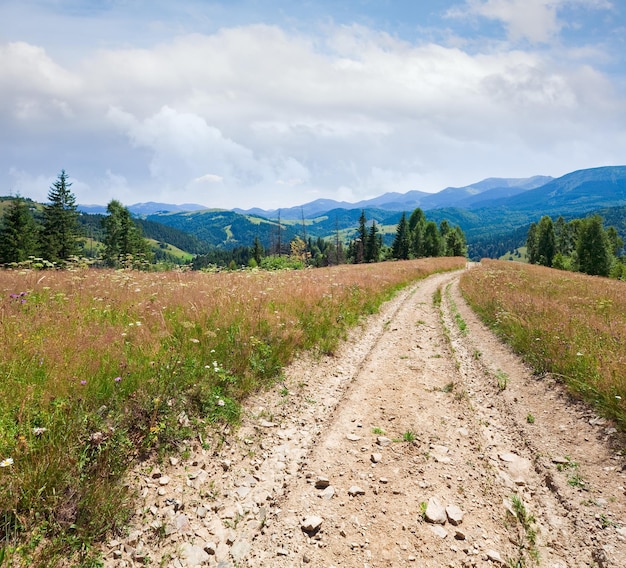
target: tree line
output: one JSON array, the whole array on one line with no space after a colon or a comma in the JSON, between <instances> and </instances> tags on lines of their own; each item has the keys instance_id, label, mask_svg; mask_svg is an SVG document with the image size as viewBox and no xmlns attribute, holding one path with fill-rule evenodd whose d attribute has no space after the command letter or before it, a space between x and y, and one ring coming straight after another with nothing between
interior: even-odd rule
<instances>
[{"instance_id":1,"label":"tree line","mask_svg":"<svg viewBox=\"0 0 626 568\"><path fill-rule=\"evenodd\" d=\"M165 227L155 233L157 240L166 238L153 251L142 233L142 224L152 235L155 224L133 219L129 210L115 199L107 205L107 215L80 215L67 173L63 169L48 192L48 202L40 212L32 201L18 196L13 198L5 212L0 229L0 263L6 265L25 263L38 267L62 266L81 257L91 257L96 265L111 267L147 268L151 263L168 261L167 245L172 232L181 233ZM184 240L178 234L177 241L185 251L192 245L191 253L196 253L191 263L192 269L204 269L215 266L234 268L245 266L271 269L332 266L347 263L364 263L436 256L465 256L467 252L465 237L460 227L452 227L445 219L438 225L433 221L427 221L423 211L417 207L408 218L403 212L391 247L385 245L380 229L374 219L369 226L363 209L354 236L345 246L338 229L334 238L303 238L296 236L275 251L266 251L257 236L251 246L239 246L233 249L214 248L207 251L205 243L195 237Z\"/></svg>"},{"instance_id":2,"label":"tree line","mask_svg":"<svg viewBox=\"0 0 626 568\"><path fill-rule=\"evenodd\" d=\"M40 214L31 206L32 202L19 196L12 199L4 215L0 233L0 264L17 264L29 261L40 267L62 266L72 261L76 261L84 250L84 234L81 230L75 196L70 189L72 184L68 180L68 176L63 169L49 190L48 201ZM143 237L140 229L134 222L128 209L115 199L107 205L107 216L102 218L102 252L101 261L103 265L113 267L139 267L152 261L152 255L149 244Z\"/></svg>"},{"instance_id":3,"label":"tree line","mask_svg":"<svg viewBox=\"0 0 626 568\"><path fill-rule=\"evenodd\" d=\"M615 227L604 228L602 216L594 215L584 219L573 219L567 223L561 215L554 222L550 216L543 216L538 223L532 223L529 228L526 241L528 261L531 263L566 270L577 271L592 275L609 276L621 279L626 279L626 259L623 255L624 242Z\"/></svg>"}]
</instances>

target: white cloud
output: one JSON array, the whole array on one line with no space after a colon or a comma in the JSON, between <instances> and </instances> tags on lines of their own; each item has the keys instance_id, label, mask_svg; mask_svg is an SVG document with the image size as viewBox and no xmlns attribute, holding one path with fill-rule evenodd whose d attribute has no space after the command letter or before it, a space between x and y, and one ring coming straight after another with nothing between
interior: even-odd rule
<instances>
[{"instance_id":1,"label":"white cloud","mask_svg":"<svg viewBox=\"0 0 626 568\"><path fill-rule=\"evenodd\" d=\"M555 39L563 28L569 25L567 21L559 17L559 11L567 7L581 6L587 9L599 9L608 10L612 8L612 4L606 0L466 0L466 8L450 10L449 15L458 17L466 14L482 16L488 19L499 21L506 27L509 38L513 41L517 41L525 39L537 43L546 43Z\"/></svg>"},{"instance_id":2,"label":"white cloud","mask_svg":"<svg viewBox=\"0 0 626 568\"><path fill-rule=\"evenodd\" d=\"M549 53L504 48L471 52L433 43L411 43L362 26L329 27L324 37L290 33L273 26L227 27L211 35L184 35L151 48L102 50L67 70L41 48L23 43L0 45L0 129L17 131L16 141L7 139L0 148L0 170L28 172L33 180L42 171L58 172L62 166L90 184L81 186L90 196L77 195L82 203L116 197L125 202L160 200L171 202L194 201L211 206L286 206L301 203L306 196L350 195L357 200L386 191L431 190L474 182L482 177L554 174L555 163L564 170L620 159L617 151L626 131L624 102L614 91L610 78L591 66L571 58L564 67ZM558 10L567 0L528 0L530 22L519 18L517 0L472 0L468 7L486 17L498 19L526 34L536 24L536 38L549 36L561 27ZM134 197L114 195L116 190Z\"/></svg>"}]
</instances>

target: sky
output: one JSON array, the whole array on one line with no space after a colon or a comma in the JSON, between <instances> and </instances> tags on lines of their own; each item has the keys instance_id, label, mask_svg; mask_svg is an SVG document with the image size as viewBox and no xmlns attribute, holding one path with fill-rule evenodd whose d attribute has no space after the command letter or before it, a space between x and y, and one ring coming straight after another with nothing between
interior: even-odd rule
<instances>
[{"instance_id":1,"label":"sky","mask_svg":"<svg viewBox=\"0 0 626 568\"><path fill-rule=\"evenodd\" d=\"M0 0L0 191L0 195L22 195L45 203L50 187L62 169L66 171L79 204L106 204L114 198L127 205L139 202L196 203L212 208L289 207L324 198L354 202L392 191L438 191L450 186L462 187L489 177L523 178L538 175L560 176L579 169L626 164L626 1L620 0L235 0Z\"/></svg>"}]
</instances>

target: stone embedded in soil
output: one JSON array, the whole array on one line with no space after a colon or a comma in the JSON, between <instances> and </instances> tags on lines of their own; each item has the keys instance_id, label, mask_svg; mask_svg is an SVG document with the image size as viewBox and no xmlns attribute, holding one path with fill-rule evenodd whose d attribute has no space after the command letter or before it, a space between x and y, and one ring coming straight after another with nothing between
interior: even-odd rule
<instances>
[{"instance_id":1,"label":"stone embedded in soil","mask_svg":"<svg viewBox=\"0 0 626 568\"><path fill-rule=\"evenodd\" d=\"M370 458L371 462L375 463L379 463L382 459L382 454L378 453L372 453Z\"/></svg>"},{"instance_id":2,"label":"stone embedded in soil","mask_svg":"<svg viewBox=\"0 0 626 568\"><path fill-rule=\"evenodd\" d=\"M444 539L448 536L448 532L440 525L434 525L430 527L430 528L433 533L434 534L442 539Z\"/></svg>"},{"instance_id":3,"label":"stone embedded in soil","mask_svg":"<svg viewBox=\"0 0 626 568\"><path fill-rule=\"evenodd\" d=\"M238 565L249 553L251 548L251 544L246 540L243 539L235 541L233 545L230 550L230 554Z\"/></svg>"},{"instance_id":4,"label":"stone embedded in soil","mask_svg":"<svg viewBox=\"0 0 626 568\"><path fill-rule=\"evenodd\" d=\"M392 440L389 438L384 436L381 436L377 437L377 444L382 447L384 447L388 446L392 444Z\"/></svg>"},{"instance_id":5,"label":"stone embedded in soil","mask_svg":"<svg viewBox=\"0 0 626 568\"><path fill-rule=\"evenodd\" d=\"M486 553L487 559L497 564L503 565L504 564L500 555L497 551L491 549L486 551Z\"/></svg>"},{"instance_id":6,"label":"stone embedded in soil","mask_svg":"<svg viewBox=\"0 0 626 568\"><path fill-rule=\"evenodd\" d=\"M345 437L350 441L357 441L361 439L361 437L357 435L353 434L349 434Z\"/></svg>"},{"instance_id":7,"label":"stone embedded in soil","mask_svg":"<svg viewBox=\"0 0 626 568\"><path fill-rule=\"evenodd\" d=\"M461 524L464 516L464 512L456 505L448 505L445 510L448 520L452 525L457 526Z\"/></svg>"},{"instance_id":8,"label":"stone embedded in soil","mask_svg":"<svg viewBox=\"0 0 626 568\"><path fill-rule=\"evenodd\" d=\"M315 483L315 487L318 489L323 489L327 488L330 484L330 480L326 477L320 476L316 479Z\"/></svg>"},{"instance_id":9,"label":"stone embedded in soil","mask_svg":"<svg viewBox=\"0 0 626 568\"><path fill-rule=\"evenodd\" d=\"M209 558L209 554L199 546L186 542L181 545L180 557L185 561L186 566L194 567L208 562Z\"/></svg>"},{"instance_id":10,"label":"stone embedded in soil","mask_svg":"<svg viewBox=\"0 0 626 568\"><path fill-rule=\"evenodd\" d=\"M499 459L505 462L512 463L518 460L519 456L511 452L502 452L498 454Z\"/></svg>"},{"instance_id":11,"label":"stone embedded in soil","mask_svg":"<svg viewBox=\"0 0 626 568\"><path fill-rule=\"evenodd\" d=\"M348 494L350 496L365 495L365 490L360 487L356 485L349 487Z\"/></svg>"},{"instance_id":12,"label":"stone embedded in soil","mask_svg":"<svg viewBox=\"0 0 626 568\"><path fill-rule=\"evenodd\" d=\"M314 515L307 517L303 520L301 524L301 528L304 532L309 533L315 533L320 529L323 522L322 518L318 516Z\"/></svg>"},{"instance_id":13,"label":"stone embedded in soil","mask_svg":"<svg viewBox=\"0 0 626 568\"><path fill-rule=\"evenodd\" d=\"M334 487L329 485L329 486L324 489L319 495L322 499L326 500L330 500L335 494L335 489Z\"/></svg>"},{"instance_id":14,"label":"stone embedded in soil","mask_svg":"<svg viewBox=\"0 0 626 568\"><path fill-rule=\"evenodd\" d=\"M447 519L446 511L445 510L436 497L430 497L428 501L427 507L425 513L425 517L426 521L435 524L445 524Z\"/></svg>"}]
</instances>

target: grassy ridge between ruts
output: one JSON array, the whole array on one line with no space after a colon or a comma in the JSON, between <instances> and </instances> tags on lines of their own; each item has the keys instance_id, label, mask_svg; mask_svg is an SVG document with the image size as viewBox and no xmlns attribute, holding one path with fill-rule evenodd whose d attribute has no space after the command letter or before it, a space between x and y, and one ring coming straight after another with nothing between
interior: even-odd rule
<instances>
[{"instance_id":1,"label":"grassy ridge between ruts","mask_svg":"<svg viewBox=\"0 0 626 568\"><path fill-rule=\"evenodd\" d=\"M348 329L407 284L435 272L465 267L465 258L440 258L300 271L215 273L148 273L95 270L69 271L0 271L0 334L2 345L0 368L0 560L11 565L54 566L60 558L73 554L73 566L98 566L98 561L90 552L90 543L123 526L128 514L128 494L121 480L130 463L148 454L173 447L182 441L207 432L213 423L237 423L241 401L250 393L273 383L298 351L310 350L331 354Z\"/></svg>"},{"instance_id":2,"label":"grassy ridge between ruts","mask_svg":"<svg viewBox=\"0 0 626 568\"><path fill-rule=\"evenodd\" d=\"M548 372L557 376L567 384L571 392L594 404L601 414L616 421L621 429L626 431L626 282L512 262L483 260L480 266L463 274L460 281L462 292L474 310L539 373Z\"/></svg>"}]
</instances>

